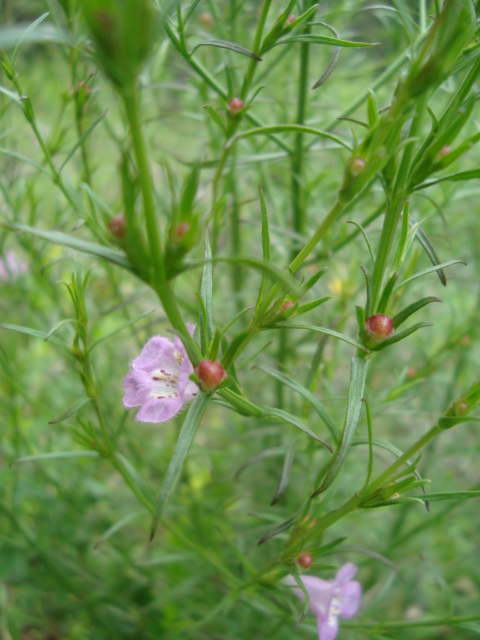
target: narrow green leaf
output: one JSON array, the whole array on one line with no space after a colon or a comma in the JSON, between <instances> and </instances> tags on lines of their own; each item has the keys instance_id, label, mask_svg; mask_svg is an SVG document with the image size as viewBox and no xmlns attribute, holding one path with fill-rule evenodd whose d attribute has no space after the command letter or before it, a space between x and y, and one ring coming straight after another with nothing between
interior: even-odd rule
<instances>
[{"instance_id":1,"label":"narrow green leaf","mask_svg":"<svg viewBox=\"0 0 480 640\"><path fill-rule=\"evenodd\" d=\"M63 326L67 324L76 324L79 322L75 319L71 318L67 319L65 319L60 321L54 325L46 335L44 339L44 341L48 341L54 333L55 333Z\"/></svg>"},{"instance_id":2,"label":"narrow green leaf","mask_svg":"<svg viewBox=\"0 0 480 640\"><path fill-rule=\"evenodd\" d=\"M328 301L333 297L331 296L325 296L323 297L308 303L303 304L298 307L295 312L295 317L298 317L314 309Z\"/></svg>"},{"instance_id":3,"label":"narrow green leaf","mask_svg":"<svg viewBox=\"0 0 480 640\"><path fill-rule=\"evenodd\" d=\"M212 255L207 228L205 231L205 240L204 263L201 284L201 296L205 306L206 323L206 327L200 328L206 333L208 340L208 345L212 341L214 332L213 327L213 272ZM203 317L201 314L200 318L200 322L203 323Z\"/></svg>"},{"instance_id":4,"label":"narrow green leaf","mask_svg":"<svg viewBox=\"0 0 480 640\"><path fill-rule=\"evenodd\" d=\"M199 425L208 404L211 398L211 395L199 392L190 406L181 429L174 451L165 475L160 494L156 502L151 529L151 539L153 539L159 524L164 508L173 492L180 477L184 462L187 456Z\"/></svg>"},{"instance_id":5,"label":"narrow green leaf","mask_svg":"<svg viewBox=\"0 0 480 640\"><path fill-rule=\"evenodd\" d=\"M272 507L280 500L284 493L288 485L290 478L291 470L293 463L297 441L293 441L287 449L285 453L285 456L280 479L278 486L271 504Z\"/></svg>"},{"instance_id":6,"label":"narrow green leaf","mask_svg":"<svg viewBox=\"0 0 480 640\"><path fill-rule=\"evenodd\" d=\"M122 267L130 271L134 270L133 269L126 255L119 251L90 242L82 240L71 235L56 231L46 231L22 224L0 220L0 226L15 231L28 233L28 234L55 244L73 249L80 252L90 254Z\"/></svg>"},{"instance_id":7,"label":"narrow green leaf","mask_svg":"<svg viewBox=\"0 0 480 640\"><path fill-rule=\"evenodd\" d=\"M455 264L461 264L466 265L465 261L459 260L453 260L426 269L419 272L408 278L400 283L395 287L395 291L407 284L423 276L439 270L446 268Z\"/></svg>"},{"instance_id":8,"label":"narrow green leaf","mask_svg":"<svg viewBox=\"0 0 480 640\"><path fill-rule=\"evenodd\" d=\"M362 225L354 221L347 221L347 224L352 224L356 226L360 231L362 234L367 245L367 247L373 264L375 261L375 259L372 247L367 235Z\"/></svg>"},{"instance_id":9,"label":"narrow green leaf","mask_svg":"<svg viewBox=\"0 0 480 640\"><path fill-rule=\"evenodd\" d=\"M270 241L268 215L263 190L260 184L259 189L261 211L262 229L262 250L264 262L267 263L270 261ZM257 312L262 302L267 284L267 274L262 272L262 278L258 294L256 306L256 310Z\"/></svg>"},{"instance_id":10,"label":"narrow green leaf","mask_svg":"<svg viewBox=\"0 0 480 640\"><path fill-rule=\"evenodd\" d=\"M333 451L330 445L316 434L305 424L295 416L281 409L270 407L265 407L264 412L264 417L275 417L298 428L324 446L332 453Z\"/></svg>"},{"instance_id":11,"label":"narrow green leaf","mask_svg":"<svg viewBox=\"0 0 480 640\"><path fill-rule=\"evenodd\" d=\"M146 508L153 514L154 510L154 501L150 489L145 484L138 472L128 459L117 451L113 460L116 467L122 474L126 482L130 485Z\"/></svg>"},{"instance_id":12,"label":"narrow green leaf","mask_svg":"<svg viewBox=\"0 0 480 640\"><path fill-rule=\"evenodd\" d=\"M19 39L16 45L12 54L12 60L11 62L13 67L15 67L16 59L20 48L24 41L28 39L29 35L34 31L36 27L42 23L49 15L49 12L46 12L43 14L32 23L26 29Z\"/></svg>"},{"instance_id":13,"label":"narrow green leaf","mask_svg":"<svg viewBox=\"0 0 480 640\"><path fill-rule=\"evenodd\" d=\"M273 447L265 449L259 453L251 457L242 464L234 474L234 478L238 479L242 472L250 466L254 464L267 458L275 457L279 457L285 454L285 447Z\"/></svg>"},{"instance_id":14,"label":"narrow green leaf","mask_svg":"<svg viewBox=\"0 0 480 640\"><path fill-rule=\"evenodd\" d=\"M191 52L191 56L199 48L203 46L211 46L230 50L235 52L246 56L258 61L262 60L259 56L238 44L223 40L215 39L207 39L202 41L193 48Z\"/></svg>"},{"instance_id":15,"label":"narrow green leaf","mask_svg":"<svg viewBox=\"0 0 480 640\"><path fill-rule=\"evenodd\" d=\"M355 306L356 314L356 318L359 331L359 338L363 344L365 341L365 312L363 307Z\"/></svg>"},{"instance_id":16,"label":"narrow green leaf","mask_svg":"<svg viewBox=\"0 0 480 640\"><path fill-rule=\"evenodd\" d=\"M302 286L302 288L305 293L309 291L320 279L329 269L328 267L325 267L321 269L307 280ZM302 241L303 243L303 239L302 237Z\"/></svg>"},{"instance_id":17,"label":"narrow green leaf","mask_svg":"<svg viewBox=\"0 0 480 640\"><path fill-rule=\"evenodd\" d=\"M222 132L226 135L227 131L227 129L224 123L219 115L215 109L209 105L204 105L204 109L208 114L213 122L219 127Z\"/></svg>"},{"instance_id":18,"label":"narrow green leaf","mask_svg":"<svg viewBox=\"0 0 480 640\"><path fill-rule=\"evenodd\" d=\"M416 238L426 253L433 266L437 266L441 264L437 254L427 235L421 227L419 227L416 234ZM444 271L440 267L436 272L443 286L446 286L447 282L446 277ZM414 223L413 218L410 222Z\"/></svg>"},{"instance_id":19,"label":"narrow green leaf","mask_svg":"<svg viewBox=\"0 0 480 640\"><path fill-rule=\"evenodd\" d=\"M277 40L273 46L289 44L296 42L300 42L314 44L321 44L329 46L353 48L365 48L379 46L379 43L374 43L354 42L332 37L313 34L304 34L302 35L297 35L289 36Z\"/></svg>"},{"instance_id":20,"label":"narrow green leaf","mask_svg":"<svg viewBox=\"0 0 480 640\"><path fill-rule=\"evenodd\" d=\"M446 492L428 493L428 501L431 502L451 500L461 500L475 498L480 498L480 491L462 491ZM411 498L415 498L424 501L426 500L425 496L420 495L418 496L408 496Z\"/></svg>"},{"instance_id":21,"label":"narrow green leaf","mask_svg":"<svg viewBox=\"0 0 480 640\"><path fill-rule=\"evenodd\" d=\"M269 135L277 133L290 132L297 132L308 133L323 138L331 140L337 143L350 151L353 150L350 144L338 136L337 136L326 131L319 130L305 125L285 124L278 125L268 126L254 128L237 134L231 137L226 143L225 148L227 149L233 145L238 140L258 135Z\"/></svg>"},{"instance_id":22,"label":"narrow green leaf","mask_svg":"<svg viewBox=\"0 0 480 640\"><path fill-rule=\"evenodd\" d=\"M76 413L84 406L92 401L91 398L83 398L78 401L69 409L64 413L55 419L48 422L48 424L58 424L64 421Z\"/></svg>"},{"instance_id":23,"label":"narrow green leaf","mask_svg":"<svg viewBox=\"0 0 480 640\"><path fill-rule=\"evenodd\" d=\"M127 515L109 528L99 539L95 544L93 548L96 549L102 544L132 521L144 515L144 511L138 511Z\"/></svg>"},{"instance_id":24,"label":"narrow green leaf","mask_svg":"<svg viewBox=\"0 0 480 640\"><path fill-rule=\"evenodd\" d=\"M351 361L350 382L347 409L344 427L341 440L339 444L333 460L320 487L312 494L312 498L325 491L334 481L338 475L350 449L358 422L360 415L369 362L366 358L353 357Z\"/></svg>"},{"instance_id":25,"label":"narrow green leaf","mask_svg":"<svg viewBox=\"0 0 480 640\"><path fill-rule=\"evenodd\" d=\"M337 332L333 330L327 328L310 325L301 325L290 323L279 323L272 328L281 328L294 329L307 330L312 331L318 333L325 334L338 339L347 343L363 351L368 354L369 350L358 342L343 334Z\"/></svg>"},{"instance_id":26,"label":"narrow green leaf","mask_svg":"<svg viewBox=\"0 0 480 640\"><path fill-rule=\"evenodd\" d=\"M442 300L436 297L426 297L411 304L395 315L392 319L395 330L409 317L417 311L427 305L433 302L442 302Z\"/></svg>"},{"instance_id":27,"label":"narrow green leaf","mask_svg":"<svg viewBox=\"0 0 480 640\"><path fill-rule=\"evenodd\" d=\"M96 458L100 456L97 451L66 451L64 452L53 452L34 455L17 458L14 462L16 464L18 463L39 462L51 460L62 460L76 458Z\"/></svg>"},{"instance_id":28,"label":"narrow green leaf","mask_svg":"<svg viewBox=\"0 0 480 640\"><path fill-rule=\"evenodd\" d=\"M196 8L200 1L201 0L194 0L188 9L185 15L183 20L183 24L186 25L191 16Z\"/></svg>"},{"instance_id":29,"label":"narrow green leaf","mask_svg":"<svg viewBox=\"0 0 480 640\"><path fill-rule=\"evenodd\" d=\"M101 121L105 116L108 110L107 108L84 132L65 159L58 171L58 174L60 174L81 145L82 145L85 140Z\"/></svg>"},{"instance_id":30,"label":"narrow green leaf","mask_svg":"<svg viewBox=\"0 0 480 640\"><path fill-rule=\"evenodd\" d=\"M112 337L116 335L125 329L133 325L142 319L146 317L154 312L154 310L150 310L145 312L134 318L127 321L111 331L101 336L97 340L93 341L88 350L89 354L100 344L104 342Z\"/></svg>"},{"instance_id":31,"label":"narrow green leaf","mask_svg":"<svg viewBox=\"0 0 480 640\"><path fill-rule=\"evenodd\" d=\"M303 622L308 612L310 603L310 595L299 575L298 571L295 567L290 570L291 574L297 585L302 591L304 596L304 600L302 614L300 619L300 623Z\"/></svg>"},{"instance_id":32,"label":"narrow green leaf","mask_svg":"<svg viewBox=\"0 0 480 640\"><path fill-rule=\"evenodd\" d=\"M272 538L287 530L294 525L298 517L298 511L294 516L281 523L276 526L266 534L260 538L256 545L260 545Z\"/></svg>"},{"instance_id":33,"label":"narrow green leaf","mask_svg":"<svg viewBox=\"0 0 480 640\"><path fill-rule=\"evenodd\" d=\"M366 295L365 312L365 316L367 319L371 317L372 313L372 285L371 278L369 270L366 267L362 266L360 267L364 274L366 282Z\"/></svg>"},{"instance_id":34,"label":"narrow green leaf","mask_svg":"<svg viewBox=\"0 0 480 640\"><path fill-rule=\"evenodd\" d=\"M471 180L480 178L480 168L451 174L439 178L428 180L420 184L415 187L415 191L423 189L445 181L454 181L452 182Z\"/></svg>"},{"instance_id":35,"label":"narrow green leaf","mask_svg":"<svg viewBox=\"0 0 480 640\"><path fill-rule=\"evenodd\" d=\"M0 323L0 329L3 329L25 334L33 337L40 338L45 341L47 334L41 331L27 327L23 327L23 326ZM64 342L54 337L50 337L49 341L65 349L68 353L72 354L70 347Z\"/></svg>"},{"instance_id":36,"label":"narrow green leaf","mask_svg":"<svg viewBox=\"0 0 480 640\"><path fill-rule=\"evenodd\" d=\"M392 337L386 339L379 344L371 349L375 351L380 351L404 339L419 329L425 327L433 326L432 323L424 322L420 322L409 328L399 333L395 333Z\"/></svg>"},{"instance_id":37,"label":"narrow green leaf","mask_svg":"<svg viewBox=\"0 0 480 640\"><path fill-rule=\"evenodd\" d=\"M338 434L335 422L327 410L311 391L293 378L272 368L264 366L257 366L258 369L266 373L292 389L303 397L309 402L320 417L336 442Z\"/></svg>"},{"instance_id":38,"label":"narrow green leaf","mask_svg":"<svg viewBox=\"0 0 480 640\"><path fill-rule=\"evenodd\" d=\"M398 278L398 273L394 272L387 282L384 289L377 307L376 313L385 314L391 295L393 291Z\"/></svg>"},{"instance_id":39,"label":"narrow green leaf","mask_svg":"<svg viewBox=\"0 0 480 640\"><path fill-rule=\"evenodd\" d=\"M25 163L29 164L35 168L40 172L52 178L50 171L44 167L21 153L4 148L0 148L0 154L6 155L13 158L21 161Z\"/></svg>"}]
</instances>

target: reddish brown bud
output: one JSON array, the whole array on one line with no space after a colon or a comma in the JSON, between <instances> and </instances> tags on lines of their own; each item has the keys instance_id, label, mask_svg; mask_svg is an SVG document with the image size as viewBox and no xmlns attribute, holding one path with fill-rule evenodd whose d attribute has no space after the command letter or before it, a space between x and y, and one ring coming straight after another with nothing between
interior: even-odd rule
<instances>
[{"instance_id":1,"label":"reddish brown bud","mask_svg":"<svg viewBox=\"0 0 480 640\"><path fill-rule=\"evenodd\" d=\"M365 327L367 336L375 343L379 343L394 334L394 327L392 319L388 316L381 314L375 314L366 320Z\"/></svg>"},{"instance_id":2,"label":"reddish brown bud","mask_svg":"<svg viewBox=\"0 0 480 640\"><path fill-rule=\"evenodd\" d=\"M236 116L239 112L243 110L244 106L244 101L237 97L233 97L229 102L227 106L232 116Z\"/></svg>"},{"instance_id":3,"label":"reddish brown bud","mask_svg":"<svg viewBox=\"0 0 480 640\"><path fill-rule=\"evenodd\" d=\"M190 229L191 225L187 222L183 222L177 226L174 232L174 236L175 240L180 241L181 241L188 232Z\"/></svg>"},{"instance_id":4,"label":"reddish brown bud","mask_svg":"<svg viewBox=\"0 0 480 640\"><path fill-rule=\"evenodd\" d=\"M207 392L214 391L225 379L227 375L222 365L217 361L206 359L199 363L197 370L197 374L203 390Z\"/></svg>"},{"instance_id":5,"label":"reddish brown bud","mask_svg":"<svg viewBox=\"0 0 480 640\"><path fill-rule=\"evenodd\" d=\"M199 14L199 19L201 23L205 28L210 29L213 27L214 22L213 18L211 14L207 12L204 12Z\"/></svg>"},{"instance_id":6,"label":"reddish brown bud","mask_svg":"<svg viewBox=\"0 0 480 640\"><path fill-rule=\"evenodd\" d=\"M311 566L313 562L313 558L311 554L307 552L303 551L305 552L301 552L297 559L297 562L303 569L308 570Z\"/></svg>"},{"instance_id":7,"label":"reddish brown bud","mask_svg":"<svg viewBox=\"0 0 480 640\"><path fill-rule=\"evenodd\" d=\"M286 21L286 25L290 25L294 23L296 21L296 17L293 13L289 14Z\"/></svg>"},{"instance_id":8,"label":"reddish brown bud","mask_svg":"<svg viewBox=\"0 0 480 640\"><path fill-rule=\"evenodd\" d=\"M118 214L109 222L108 227L111 234L118 239L121 240L125 238L126 232L127 222L125 216L122 214Z\"/></svg>"},{"instance_id":9,"label":"reddish brown bud","mask_svg":"<svg viewBox=\"0 0 480 640\"><path fill-rule=\"evenodd\" d=\"M442 158L448 155L451 151L452 150L450 146L448 145L444 145L446 146L443 146L439 153L439 157Z\"/></svg>"},{"instance_id":10,"label":"reddish brown bud","mask_svg":"<svg viewBox=\"0 0 480 640\"><path fill-rule=\"evenodd\" d=\"M356 175L360 174L365 170L366 164L365 160L359 157L355 158L354 158L351 164L351 169L353 174Z\"/></svg>"},{"instance_id":11,"label":"reddish brown bud","mask_svg":"<svg viewBox=\"0 0 480 640\"><path fill-rule=\"evenodd\" d=\"M295 306L295 302L291 300L285 300L282 304L280 308L281 312L285 312L286 311L294 306Z\"/></svg>"}]
</instances>

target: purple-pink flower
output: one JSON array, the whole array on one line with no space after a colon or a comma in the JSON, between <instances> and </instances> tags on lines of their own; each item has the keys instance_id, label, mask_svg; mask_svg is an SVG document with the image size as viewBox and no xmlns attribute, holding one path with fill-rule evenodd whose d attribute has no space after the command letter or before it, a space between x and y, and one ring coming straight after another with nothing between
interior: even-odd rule
<instances>
[{"instance_id":1,"label":"purple-pink flower","mask_svg":"<svg viewBox=\"0 0 480 640\"><path fill-rule=\"evenodd\" d=\"M141 353L133 362L130 370L124 380L124 388L125 392L123 400L125 408L142 407L135 418L142 422L159 423L168 421L178 413L186 403L192 401L198 391L197 385L190 380L190 375L193 371L193 367L179 338L175 337L173 343L165 337L155 336L146 343ZM192 336L196 325L187 325L189 331Z\"/></svg>"},{"instance_id":2,"label":"purple-pink flower","mask_svg":"<svg viewBox=\"0 0 480 640\"><path fill-rule=\"evenodd\" d=\"M333 640L339 631L338 617L349 618L353 617L359 609L362 592L360 583L352 580L357 571L357 567L353 563L348 563L341 568L334 579L327 581L310 575L302 575L301 579L310 597L310 609L317 619L319 635L319 640ZM292 587L295 594L305 601L304 593L298 586L292 576L287 576L282 583Z\"/></svg>"},{"instance_id":3,"label":"purple-pink flower","mask_svg":"<svg viewBox=\"0 0 480 640\"><path fill-rule=\"evenodd\" d=\"M4 258L0 258L0 280L7 282L15 280L20 275L26 272L28 268L28 263L19 260L14 250L10 249L6 251Z\"/></svg>"}]
</instances>

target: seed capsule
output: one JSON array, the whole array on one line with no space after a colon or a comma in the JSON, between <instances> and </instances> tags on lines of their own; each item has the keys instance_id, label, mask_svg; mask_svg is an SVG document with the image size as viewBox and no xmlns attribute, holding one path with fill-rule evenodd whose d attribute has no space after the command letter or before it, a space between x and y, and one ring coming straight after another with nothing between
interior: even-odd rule
<instances>
[{"instance_id":1,"label":"seed capsule","mask_svg":"<svg viewBox=\"0 0 480 640\"><path fill-rule=\"evenodd\" d=\"M308 570L311 566L313 562L313 558L311 554L307 552L303 551L305 552L301 552L297 559L297 562L303 569Z\"/></svg>"},{"instance_id":2,"label":"seed capsule","mask_svg":"<svg viewBox=\"0 0 480 640\"><path fill-rule=\"evenodd\" d=\"M239 112L243 110L244 106L244 101L237 97L233 97L229 102L227 106L228 106L229 111L232 116L236 116Z\"/></svg>"},{"instance_id":3,"label":"seed capsule","mask_svg":"<svg viewBox=\"0 0 480 640\"><path fill-rule=\"evenodd\" d=\"M225 379L227 375L222 365L217 361L206 359L199 363L197 370L197 374L203 390L207 392L211 392L218 388L218 387Z\"/></svg>"},{"instance_id":4,"label":"seed capsule","mask_svg":"<svg viewBox=\"0 0 480 640\"><path fill-rule=\"evenodd\" d=\"M394 334L394 327L392 319L388 316L383 314L375 314L366 320L365 325L365 330L368 338L373 342L377 344Z\"/></svg>"}]
</instances>

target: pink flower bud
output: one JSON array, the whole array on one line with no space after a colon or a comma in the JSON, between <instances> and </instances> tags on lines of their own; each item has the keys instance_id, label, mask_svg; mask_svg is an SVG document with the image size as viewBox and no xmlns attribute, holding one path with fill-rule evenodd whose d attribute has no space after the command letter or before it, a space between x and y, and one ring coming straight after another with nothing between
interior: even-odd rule
<instances>
[{"instance_id":1,"label":"pink flower bud","mask_svg":"<svg viewBox=\"0 0 480 640\"><path fill-rule=\"evenodd\" d=\"M375 314L366 320L365 327L366 333L372 342L379 343L394 334L394 327L392 319L390 317L383 314Z\"/></svg>"},{"instance_id":2,"label":"pink flower bud","mask_svg":"<svg viewBox=\"0 0 480 640\"><path fill-rule=\"evenodd\" d=\"M206 359L199 363L197 370L197 374L203 390L207 392L213 391L226 379L227 375L222 365L217 361Z\"/></svg>"},{"instance_id":3,"label":"pink flower bud","mask_svg":"<svg viewBox=\"0 0 480 640\"><path fill-rule=\"evenodd\" d=\"M439 153L439 157L442 158L448 155L451 151L452 150L450 146L448 145L444 145L446 146L443 146Z\"/></svg>"},{"instance_id":4,"label":"pink flower bud","mask_svg":"<svg viewBox=\"0 0 480 640\"><path fill-rule=\"evenodd\" d=\"M285 300L282 304L280 308L281 312L284 312L291 308L291 307L295 306L295 302L291 300Z\"/></svg>"},{"instance_id":5,"label":"pink flower bud","mask_svg":"<svg viewBox=\"0 0 480 640\"><path fill-rule=\"evenodd\" d=\"M126 228L127 222L125 216L122 214L118 214L109 222L108 227L111 234L115 237L120 240L124 239L126 234Z\"/></svg>"},{"instance_id":6,"label":"pink flower bud","mask_svg":"<svg viewBox=\"0 0 480 640\"><path fill-rule=\"evenodd\" d=\"M357 157L358 158L354 158L351 164L351 170L354 175L356 175L360 174L365 170L366 164L365 160L363 158Z\"/></svg>"},{"instance_id":7,"label":"pink flower bud","mask_svg":"<svg viewBox=\"0 0 480 640\"><path fill-rule=\"evenodd\" d=\"M296 16L293 14L289 14L286 21L286 25L290 25L294 23L296 20Z\"/></svg>"},{"instance_id":8,"label":"pink flower bud","mask_svg":"<svg viewBox=\"0 0 480 640\"><path fill-rule=\"evenodd\" d=\"M228 106L229 111L232 116L236 116L239 112L243 110L244 106L244 102L239 98L237 97L233 97L229 102L227 106Z\"/></svg>"},{"instance_id":9,"label":"pink flower bud","mask_svg":"<svg viewBox=\"0 0 480 640\"><path fill-rule=\"evenodd\" d=\"M174 236L175 240L180 241L181 241L188 232L190 229L191 225L187 222L183 222L177 226L174 232Z\"/></svg>"},{"instance_id":10,"label":"pink flower bud","mask_svg":"<svg viewBox=\"0 0 480 640\"><path fill-rule=\"evenodd\" d=\"M313 558L311 554L307 552L303 551L305 552L301 552L297 559L297 562L303 569L308 570L311 566L313 562Z\"/></svg>"},{"instance_id":11,"label":"pink flower bud","mask_svg":"<svg viewBox=\"0 0 480 640\"><path fill-rule=\"evenodd\" d=\"M199 14L199 19L202 25L207 29L212 29L214 22L213 18L211 14L207 12L204 12Z\"/></svg>"}]
</instances>

